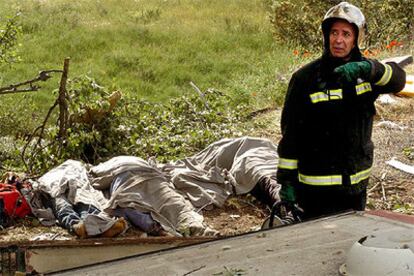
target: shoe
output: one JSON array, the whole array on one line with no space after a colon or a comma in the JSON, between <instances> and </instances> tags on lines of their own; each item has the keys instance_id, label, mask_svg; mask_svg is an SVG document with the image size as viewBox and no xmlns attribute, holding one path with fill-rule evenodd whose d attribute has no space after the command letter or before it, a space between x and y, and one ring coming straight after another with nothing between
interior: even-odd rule
<instances>
[{"instance_id":1,"label":"shoe","mask_svg":"<svg viewBox=\"0 0 414 276\"><path fill-rule=\"evenodd\" d=\"M72 227L73 231L79 238L84 239L88 237L87 233L86 228L83 222L79 222L79 223L73 225Z\"/></svg>"},{"instance_id":2,"label":"shoe","mask_svg":"<svg viewBox=\"0 0 414 276\"><path fill-rule=\"evenodd\" d=\"M122 217L121 217L107 230L101 234L101 237L114 237L120 234L125 230L126 230L128 225L126 220Z\"/></svg>"}]
</instances>

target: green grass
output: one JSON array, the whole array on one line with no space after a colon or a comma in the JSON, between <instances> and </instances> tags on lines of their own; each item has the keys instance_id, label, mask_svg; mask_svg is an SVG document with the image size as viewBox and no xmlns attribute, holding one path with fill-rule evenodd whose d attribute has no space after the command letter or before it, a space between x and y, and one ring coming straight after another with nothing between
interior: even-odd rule
<instances>
[{"instance_id":1,"label":"green grass","mask_svg":"<svg viewBox=\"0 0 414 276\"><path fill-rule=\"evenodd\" d=\"M0 10L8 14L20 9L23 30L22 45L19 50L22 61L11 68L2 68L3 85L35 76L37 71L45 69L61 69L65 57L71 57L70 77L86 74L97 79L101 84L114 89L120 89L124 94L133 95L153 101L161 102L193 90L189 84L191 80L203 90L212 87L246 101L254 94L259 100L253 100L252 105L273 105L279 99L276 72L288 72L291 58L286 47L277 45L272 37L271 28L263 0L174 0L170 1L150 0L80 0L76 1L62 0L36 0L30 1L3 0L0 4ZM49 105L53 98L51 91L57 87L60 78L56 77L44 85L44 89L33 98L43 108Z\"/></svg>"}]
</instances>

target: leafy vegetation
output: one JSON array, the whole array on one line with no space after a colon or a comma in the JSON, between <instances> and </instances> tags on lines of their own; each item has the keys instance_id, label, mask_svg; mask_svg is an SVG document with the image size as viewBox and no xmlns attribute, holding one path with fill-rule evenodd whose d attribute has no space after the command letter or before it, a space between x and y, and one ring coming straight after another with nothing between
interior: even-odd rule
<instances>
[{"instance_id":1,"label":"leafy vegetation","mask_svg":"<svg viewBox=\"0 0 414 276\"><path fill-rule=\"evenodd\" d=\"M410 146L412 147L407 147L403 149L403 152L406 157L410 160L414 160L414 146Z\"/></svg>"},{"instance_id":2,"label":"leafy vegetation","mask_svg":"<svg viewBox=\"0 0 414 276\"><path fill-rule=\"evenodd\" d=\"M57 164L69 159L83 160L88 163L95 163L117 155L133 155L145 158L156 157L163 162L185 156L195 152L213 142L224 137L233 137L243 135L243 124L246 114L245 106L228 104L234 101L224 94L211 88L200 94L196 92L173 99L166 103L151 103L141 99L131 98L121 99L118 91L111 93L93 79L88 77L74 78L68 85L69 120L63 145L59 143L59 126L50 124L46 129L40 143L41 152L37 150L35 140L30 143L29 150L23 155L22 147L17 148L16 152L24 158L28 171L35 173L44 172ZM22 160L7 161L9 166L21 166ZM20 145L25 143L21 140Z\"/></svg>"},{"instance_id":3,"label":"leafy vegetation","mask_svg":"<svg viewBox=\"0 0 414 276\"><path fill-rule=\"evenodd\" d=\"M6 64L10 64L19 60L18 55L16 49L18 45L18 39L21 33L21 27L18 23L18 18L19 14L8 17L0 24L0 65Z\"/></svg>"},{"instance_id":4,"label":"leafy vegetation","mask_svg":"<svg viewBox=\"0 0 414 276\"><path fill-rule=\"evenodd\" d=\"M311 0L300 1L296 0L270 0L266 2L271 5L271 16L275 37L280 41L288 43L293 46L301 48L310 51L320 50L322 46L322 38L320 28L321 20L328 9L342 1L338 0L321 1ZM356 0L351 3L360 7L366 18L368 27L367 44L373 48L383 48L388 45L393 41L398 41L407 44L411 44L414 37L414 26L412 18L414 17L414 11L411 0L388 0L382 1L360 0Z\"/></svg>"}]
</instances>

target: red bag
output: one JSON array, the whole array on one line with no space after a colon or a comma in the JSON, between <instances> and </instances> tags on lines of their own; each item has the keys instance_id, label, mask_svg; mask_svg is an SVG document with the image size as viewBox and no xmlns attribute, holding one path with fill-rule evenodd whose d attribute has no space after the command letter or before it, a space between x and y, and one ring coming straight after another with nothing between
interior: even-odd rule
<instances>
[{"instance_id":1,"label":"red bag","mask_svg":"<svg viewBox=\"0 0 414 276\"><path fill-rule=\"evenodd\" d=\"M22 218L31 213L31 209L23 195L20 193L14 185L8 184L0 183L0 198L2 198L4 203L4 208L3 212L12 219L16 217Z\"/></svg>"}]
</instances>

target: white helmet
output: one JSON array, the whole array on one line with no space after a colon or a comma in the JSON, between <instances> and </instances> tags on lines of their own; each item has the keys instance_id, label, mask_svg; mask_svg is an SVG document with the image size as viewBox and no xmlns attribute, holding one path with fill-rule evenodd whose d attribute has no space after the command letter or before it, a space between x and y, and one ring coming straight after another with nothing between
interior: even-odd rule
<instances>
[{"instance_id":1,"label":"white helmet","mask_svg":"<svg viewBox=\"0 0 414 276\"><path fill-rule=\"evenodd\" d=\"M365 45L366 26L366 22L365 18L363 14L359 8L347 2L342 2L334 6L328 10L324 17L322 24L322 28L324 35L324 39L327 39L330 30L331 24L334 19L341 19L345 20L351 24L353 24L357 27L358 33L358 39L357 44L360 49L363 49Z\"/></svg>"}]
</instances>

